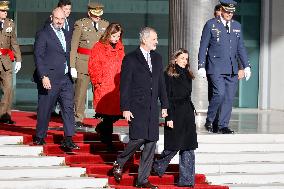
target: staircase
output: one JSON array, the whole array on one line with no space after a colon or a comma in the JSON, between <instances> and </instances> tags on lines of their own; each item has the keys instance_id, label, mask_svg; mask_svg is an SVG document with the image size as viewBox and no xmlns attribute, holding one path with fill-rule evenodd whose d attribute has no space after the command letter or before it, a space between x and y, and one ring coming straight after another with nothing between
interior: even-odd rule
<instances>
[{"instance_id":1,"label":"staircase","mask_svg":"<svg viewBox=\"0 0 284 189\"><path fill-rule=\"evenodd\" d=\"M62 188L74 189L93 188L101 188L107 185L107 179L99 178L91 178L85 177L86 172L85 168L65 166L65 157L55 157L43 156L43 147L39 146L28 146L22 144L24 137L22 136L0 136L0 189L25 189Z\"/></svg>"},{"instance_id":2,"label":"staircase","mask_svg":"<svg viewBox=\"0 0 284 189\"><path fill-rule=\"evenodd\" d=\"M230 189L284 189L284 134L240 134L228 135L212 134L210 135L198 135L199 147L196 151L196 173L204 173L208 182L220 185L225 185L230 187ZM163 136L161 135L158 143L156 152L161 153L163 149ZM127 142L128 138L127 135L121 135L120 137L122 141ZM175 156L171 163L176 165L178 162L178 156Z\"/></svg>"},{"instance_id":3,"label":"staircase","mask_svg":"<svg viewBox=\"0 0 284 189\"><path fill-rule=\"evenodd\" d=\"M105 150L106 146L100 142L97 134L89 132L79 132L72 138L80 148L80 150L67 151L63 149L59 145L63 138L63 132L58 130L49 130L46 139L47 144L43 146L32 146L32 142L35 132L34 128L30 128L18 126L7 126L1 125L0 130L0 135L14 135L15 141L7 141L9 137L2 137L4 142L0 142L0 156L4 154L2 168L0 166L0 188L65 188L69 189L76 188L100 188L104 187L120 189L135 189L134 185L136 181L139 162L139 152L137 152L131 160L125 165L123 178L120 183L116 183L112 175L112 164L116 159L117 155L124 149L125 144L120 141L119 135L113 134L113 141L118 152L109 152ZM153 184L158 185L160 189L180 189L188 187L176 187L175 184L178 177L178 165L171 165L169 169L163 177L154 176L150 176L149 179ZM197 174L195 178L196 182L195 189L228 189L228 186L210 185L206 182L206 178L204 174ZM9 162L6 166L4 162Z\"/></svg>"}]
</instances>

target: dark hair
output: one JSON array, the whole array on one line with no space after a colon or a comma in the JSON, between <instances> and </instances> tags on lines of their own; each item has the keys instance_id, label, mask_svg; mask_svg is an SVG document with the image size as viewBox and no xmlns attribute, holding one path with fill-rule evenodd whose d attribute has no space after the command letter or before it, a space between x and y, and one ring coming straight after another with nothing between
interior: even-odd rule
<instances>
[{"instance_id":1,"label":"dark hair","mask_svg":"<svg viewBox=\"0 0 284 189\"><path fill-rule=\"evenodd\" d=\"M61 6L71 5L72 4L70 0L59 0L57 7L63 7Z\"/></svg>"},{"instance_id":2,"label":"dark hair","mask_svg":"<svg viewBox=\"0 0 284 189\"><path fill-rule=\"evenodd\" d=\"M111 35L120 31L121 32L120 36L120 40L123 40L121 39L123 32L121 25L117 23L111 23L106 29L105 31L101 37L99 41L104 44L108 43L111 36Z\"/></svg>"},{"instance_id":3,"label":"dark hair","mask_svg":"<svg viewBox=\"0 0 284 189\"><path fill-rule=\"evenodd\" d=\"M170 61L166 69L167 74L172 77L179 77L179 75L176 70L176 62L175 60L182 54L189 54L189 53L186 49L182 48L179 49L173 53L170 59ZM188 76L192 79L196 78L195 77L193 73L190 69L189 59L188 62L186 66L186 68L188 71Z\"/></svg>"},{"instance_id":4,"label":"dark hair","mask_svg":"<svg viewBox=\"0 0 284 189\"><path fill-rule=\"evenodd\" d=\"M222 5L221 4L217 4L214 9L214 15L216 18L216 13L217 11L221 11L222 7Z\"/></svg>"}]
</instances>

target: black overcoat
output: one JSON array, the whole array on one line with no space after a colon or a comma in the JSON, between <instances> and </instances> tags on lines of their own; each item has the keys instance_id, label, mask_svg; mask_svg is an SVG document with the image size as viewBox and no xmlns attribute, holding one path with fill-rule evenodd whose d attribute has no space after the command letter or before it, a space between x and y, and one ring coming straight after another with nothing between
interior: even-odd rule
<instances>
[{"instance_id":1,"label":"black overcoat","mask_svg":"<svg viewBox=\"0 0 284 189\"><path fill-rule=\"evenodd\" d=\"M173 129L169 127L165 126L164 133L164 149L169 150L193 150L198 147L197 138L196 127L195 123L194 106L191 100L192 83L192 79L188 75L187 70L176 65L176 69L179 76L177 77L170 77L165 71L165 78L167 93L169 101L169 105L168 116L165 121L172 120L174 125Z\"/></svg>"},{"instance_id":2,"label":"black overcoat","mask_svg":"<svg viewBox=\"0 0 284 189\"><path fill-rule=\"evenodd\" d=\"M152 65L152 73L139 47L136 50L126 55L123 60L122 65L120 85L121 111L131 111L134 117L130 122L129 131L129 135L131 139L144 139L152 141L157 141L159 138L159 115L158 98L161 103L161 108L168 109L168 103L166 90L163 71L162 57L158 53L154 51L150 53Z\"/></svg>"}]
</instances>

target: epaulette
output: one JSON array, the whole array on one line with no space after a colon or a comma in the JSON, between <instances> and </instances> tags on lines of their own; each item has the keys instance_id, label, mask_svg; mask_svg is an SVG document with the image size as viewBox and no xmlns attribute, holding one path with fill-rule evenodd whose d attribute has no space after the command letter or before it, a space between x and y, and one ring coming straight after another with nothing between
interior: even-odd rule
<instances>
[{"instance_id":1,"label":"epaulette","mask_svg":"<svg viewBox=\"0 0 284 189\"><path fill-rule=\"evenodd\" d=\"M7 21L14 22L13 19L7 18L6 19Z\"/></svg>"}]
</instances>

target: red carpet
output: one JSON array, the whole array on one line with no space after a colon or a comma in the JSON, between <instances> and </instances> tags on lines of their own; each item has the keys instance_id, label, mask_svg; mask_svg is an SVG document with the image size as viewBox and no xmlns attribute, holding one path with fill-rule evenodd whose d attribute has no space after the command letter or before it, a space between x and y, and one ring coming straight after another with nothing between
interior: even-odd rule
<instances>
[{"instance_id":1,"label":"red carpet","mask_svg":"<svg viewBox=\"0 0 284 189\"><path fill-rule=\"evenodd\" d=\"M63 132L61 131L50 130L46 139L47 144L44 147L44 154L51 156L61 156L65 157L65 164L74 167L86 167L86 173L90 176L109 179L109 183L113 188L120 189L133 189L133 186L137 177L137 173L140 153L136 153L132 159L125 165L123 179L118 185L115 181L111 174L112 162L116 159L118 152L109 152L105 151L105 145L99 142L99 139L96 133L78 133L73 137L74 141L78 144L81 149L80 150L66 151L60 148L59 144L63 138ZM0 124L0 135L23 136L24 138L23 144L27 144L32 145L33 138L35 133L36 117L36 113L20 112L13 112L12 117L18 123L15 125L10 125ZM186 187L176 187L175 184L178 178L178 165L170 165L165 175L161 178L157 176L150 176L149 179L151 183L158 185L160 189L177 189L188 188ZM200 189L227 189L230 187L224 186L220 186L210 185L206 183L205 175L201 174L197 174L195 178L196 182L195 188ZM116 147L119 151L123 150L124 144L119 141L119 137L117 135L113 135L113 139ZM63 125L59 119L50 121L50 127L57 127ZM86 119L85 123L95 127L99 121L95 119ZM116 122L115 126L125 126L128 124L123 120Z\"/></svg>"}]
</instances>

